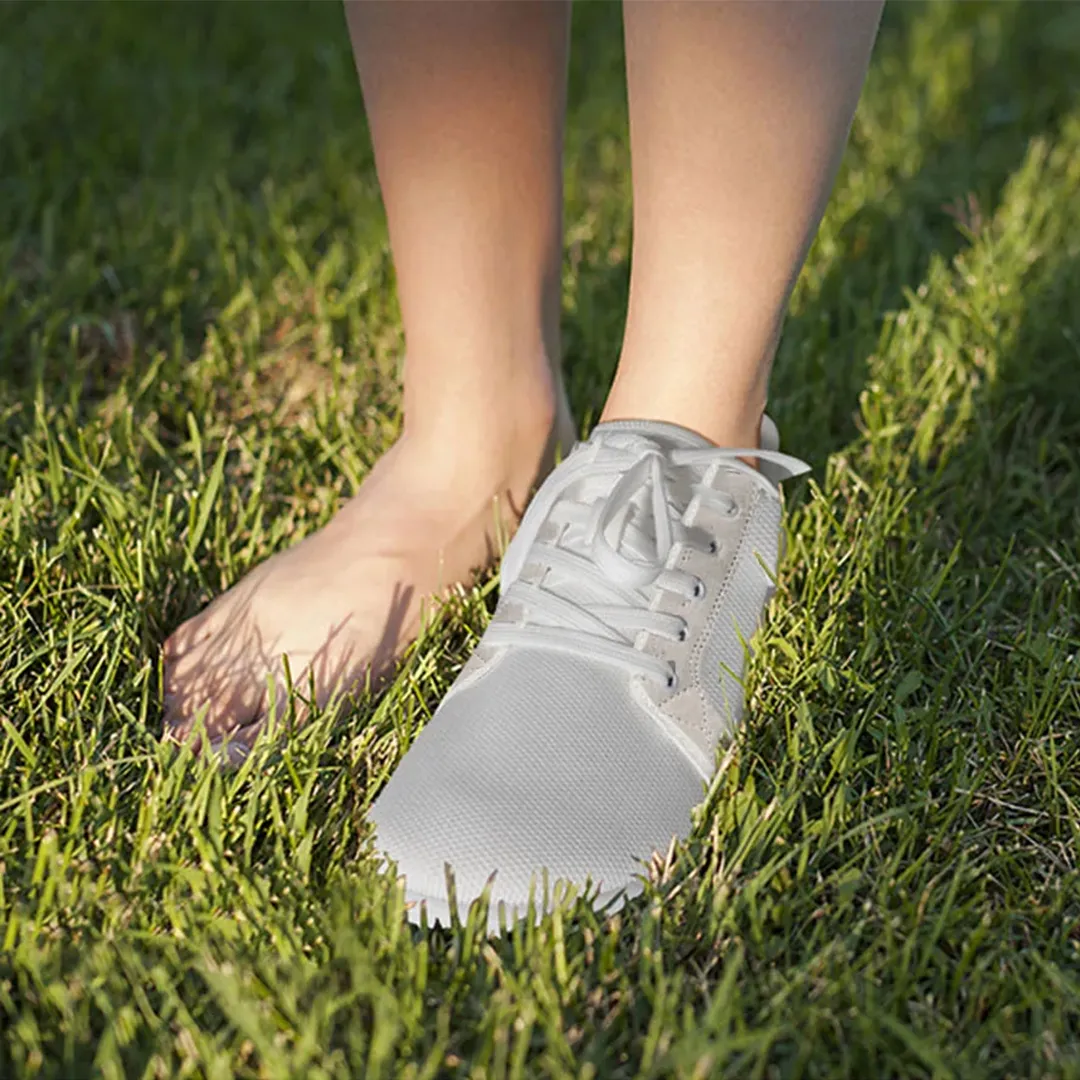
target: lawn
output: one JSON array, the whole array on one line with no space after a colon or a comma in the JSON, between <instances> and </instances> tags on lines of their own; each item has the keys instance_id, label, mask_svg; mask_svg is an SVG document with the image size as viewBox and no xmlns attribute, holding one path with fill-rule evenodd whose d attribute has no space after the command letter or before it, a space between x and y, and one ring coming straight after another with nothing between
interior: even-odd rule
<instances>
[{"instance_id":1,"label":"lawn","mask_svg":"<svg viewBox=\"0 0 1080 1080\"><path fill-rule=\"evenodd\" d=\"M655 863L645 894L608 920L579 905L488 940L478 912L452 930L410 930L395 883L375 869L365 811L469 653L493 603L494 580L462 595L406 658L390 691L331 714L230 774L159 746L159 644L173 627L260 560L325 522L397 432L402 339L385 228L343 16L337 4L7 4L0 18L0 1077L207 1077L1080 1077L1080 5L896 6L888 12L835 196L800 281L778 359L770 408L790 450L814 463L813 479L790 487L789 558L753 667L749 718L686 842ZM592 4L576 13L568 136L564 335L568 384L584 431L596 419L618 350L629 275L629 163L618 7Z\"/></svg>"}]
</instances>

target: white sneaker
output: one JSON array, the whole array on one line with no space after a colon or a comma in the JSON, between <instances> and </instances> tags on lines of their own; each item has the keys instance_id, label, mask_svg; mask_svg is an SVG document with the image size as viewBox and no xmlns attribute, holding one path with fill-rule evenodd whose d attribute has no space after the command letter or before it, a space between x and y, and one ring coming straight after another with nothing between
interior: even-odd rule
<instances>
[{"instance_id":1,"label":"white sneaker","mask_svg":"<svg viewBox=\"0 0 1080 1080\"><path fill-rule=\"evenodd\" d=\"M494 872L488 929L497 930L500 903L509 922L526 914L531 882L541 908L543 879L599 888L595 904L613 910L642 889L642 862L691 830L691 816L714 772L716 747L742 719L745 649L772 594L781 541L779 480L808 471L805 463L777 452L776 428L766 416L759 450L719 449L688 430L667 423L620 421L602 424L555 469L537 492L502 562L500 602L477 649L371 809L378 844L403 873L410 920L419 921L422 903L430 921L451 921L445 867L452 868L460 919ZM739 459L756 456L760 472Z\"/></svg>"}]
</instances>

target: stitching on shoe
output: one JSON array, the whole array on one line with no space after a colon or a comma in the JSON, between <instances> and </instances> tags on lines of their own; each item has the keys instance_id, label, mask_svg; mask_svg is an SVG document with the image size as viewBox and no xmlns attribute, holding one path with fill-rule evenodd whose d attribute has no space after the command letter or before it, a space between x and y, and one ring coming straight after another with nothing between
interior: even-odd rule
<instances>
[{"instance_id":1,"label":"stitching on shoe","mask_svg":"<svg viewBox=\"0 0 1080 1080\"><path fill-rule=\"evenodd\" d=\"M698 689L705 703L704 733L718 737L731 727L712 705L706 692L702 670L702 660L718 610L726 601L736 569L740 562L764 497L760 492L754 490L743 518L738 542L716 597L703 624L702 630L693 646L687 659L692 685ZM724 672L717 672L714 676L723 683ZM713 723L713 714L717 715Z\"/></svg>"}]
</instances>

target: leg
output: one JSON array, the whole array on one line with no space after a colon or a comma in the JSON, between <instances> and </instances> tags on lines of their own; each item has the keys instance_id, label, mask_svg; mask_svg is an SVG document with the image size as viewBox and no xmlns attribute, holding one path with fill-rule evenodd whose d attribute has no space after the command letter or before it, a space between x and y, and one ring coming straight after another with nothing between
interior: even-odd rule
<instances>
[{"instance_id":1,"label":"leg","mask_svg":"<svg viewBox=\"0 0 1080 1080\"><path fill-rule=\"evenodd\" d=\"M789 294L824 204L856 102L880 11L880 4L758 3L630 3L626 15L634 169L635 227L630 309L623 353L604 421L550 476L502 569L500 605L468 666L370 810L379 843L406 879L406 896L446 923L453 915L443 867L454 869L459 917L495 871L490 900L525 915L530 887L543 878L593 884L599 902L617 904L640 888L638 862L690 832L692 811L716 767L716 750L737 728L743 712L746 647L774 590L782 521L778 481L807 467L766 445L752 450L758 469L740 451L758 447L769 367Z\"/></svg>"},{"instance_id":2,"label":"leg","mask_svg":"<svg viewBox=\"0 0 1080 1080\"><path fill-rule=\"evenodd\" d=\"M682 424L725 446L756 446L770 368L789 296L825 205L862 84L881 11L879 0L844 2L755 1L718 3L628 2L624 5L633 165L634 237L629 313L619 368L603 419L656 417Z\"/></svg>"},{"instance_id":3,"label":"leg","mask_svg":"<svg viewBox=\"0 0 1080 1080\"><path fill-rule=\"evenodd\" d=\"M524 4L463 0L349 0L347 11L388 217L408 347L405 387L405 430L417 432L444 453L447 439L475 441L475 455L488 463L493 449L489 430L501 413L514 420L504 426L550 429L557 403L561 264L561 153L569 6L564 0Z\"/></svg>"},{"instance_id":4,"label":"leg","mask_svg":"<svg viewBox=\"0 0 1080 1080\"><path fill-rule=\"evenodd\" d=\"M514 526L534 485L550 467L557 441L567 448L575 436L558 373L561 229L561 144L569 6L558 0L542 4L351 2L347 10L389 223L407 342L404 433L329 526L291 550L276 555L174 633L166 644L166 731L185 738L203 708L209 735L250 742L265 715L268 677L283 687L283 653L298 687L314 684L318 701L385 671L419 628L422 601L490 563L498 530Z\"/></svg>"}]
</instances>

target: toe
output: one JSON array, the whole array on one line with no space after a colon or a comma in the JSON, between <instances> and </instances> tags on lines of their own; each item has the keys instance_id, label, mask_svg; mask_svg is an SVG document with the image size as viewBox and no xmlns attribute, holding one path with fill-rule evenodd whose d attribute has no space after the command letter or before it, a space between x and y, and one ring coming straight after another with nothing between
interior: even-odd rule
<instances>
[{"instance_id":1,"label":"toe","mask_svg":"<svg viewBox=\"0 0 1080 1080\"><path fill-rule=\"evenodd\" d=\"M256 709L249 711L248 719L242 723L229 728L216 741L231 764L237 764L247 756L263 734L272 729L281 735L304 725L310 717L311 705L297 692L291 699L283 677L278 676L272 701L268 692L264 692Z\"/></svg>"},{"instance_id":2,"label":"toe","mask_svg":"<svg viewBox=\"0 0 1080 1080\"><path fill-rule=\"evenodd\" d=\"M203 729L212 740L252 722L262 707L264 690L248 665L229 661L216 646L213 638L190 650L175 662L166 659L164 677L163 738L179 742L193 741L198 729Z\"/></svg>"}]
</instances>

